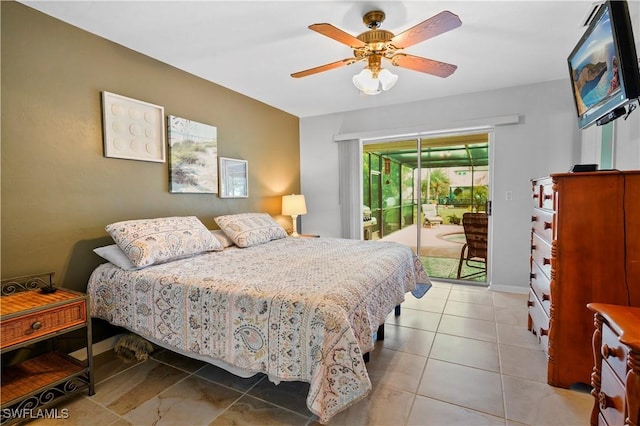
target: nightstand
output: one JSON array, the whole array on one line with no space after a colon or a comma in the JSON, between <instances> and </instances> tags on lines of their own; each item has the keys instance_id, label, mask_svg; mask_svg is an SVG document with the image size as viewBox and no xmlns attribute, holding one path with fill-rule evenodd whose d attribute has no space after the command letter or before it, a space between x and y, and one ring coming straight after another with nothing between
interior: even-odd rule
<instances>
[{"instance_id":1,"label":"nightstand","mask_svg":"<svg viewBox=\"0 0 640 426\"><path fill-rule=\"evenodd\" d=\"M51 340L53 350L16 364L2 367L0 405L3 425L27 420L38 409L44 409L77 392L87 390L89 395L94 395L91 326L87 294L57 287L55 292L46 293L41 289L53 287L53 273L36 275L3 280L1 284L2 294L0 298L0 352L4 353L25 347L39 341ZM55 350L55 337L80 329L86 330L86 341L87 361L81 361Z\"/></svg>"},{"instance_id":2,"label":"nightstand","mask_svg":"<svg viewBox=\"0 0 640 426\"><path fill-rule=\"evenodd\" d=\"M600 303L590 303L586 306L594 313L594 321L595 329L592 342L593 346L594 366L591 376L592 394L595 398L591 418L591 425L640 425L640 331L638 326L640 322L640 308Z\"/></svg>"}]
</instances>

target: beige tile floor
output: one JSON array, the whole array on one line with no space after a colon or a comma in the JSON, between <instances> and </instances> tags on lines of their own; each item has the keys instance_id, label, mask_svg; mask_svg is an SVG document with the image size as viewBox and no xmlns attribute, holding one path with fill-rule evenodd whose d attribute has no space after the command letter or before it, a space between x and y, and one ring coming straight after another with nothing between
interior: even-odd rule
<instances>
[{"instance_id":1,"label":"beige tile floor","mask_svg":"<svg viewBox=\"0 0 640 426\"><path fill-rule=\"evenodd\" d=\"M390 316L387 321L384 341L378 342L368 366L373 389L369 396L332 419L330 425L497 425L510 426L533 425L588 425L593 398L586 393L556 388L546 385L545 354L537 347L535 338L526 329L526 295L493 292L483 288L436 282L423 299L408 298L399 317ZM68 408L69 418L61 420L39 419L30 425L176 425L316 425L316 419L304 405L308 385L303 383L282 383L276 387L263 376L241 379L215 367L161 349L145 362L132 365L124 364L109 352L96 356L96 394L91 397L80 395L64 402L57 408Z\"/></svg>"}]
</instances>

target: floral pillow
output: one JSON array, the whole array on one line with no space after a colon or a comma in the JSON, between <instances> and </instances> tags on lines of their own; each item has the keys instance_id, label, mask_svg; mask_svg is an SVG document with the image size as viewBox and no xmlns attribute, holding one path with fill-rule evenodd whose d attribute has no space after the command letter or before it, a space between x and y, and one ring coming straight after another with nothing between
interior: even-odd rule
<instances>
[{"instance_id":1,"label":"floral pillow","mask_svg":"<svg viewBox=\"0 0 640 426\"><path fill-rule=\"evenodd\" d=\"M107 225L106 230L129 259L135 267L143 267L176 259L209 251L222 250L221 244L202 223L199 219L194 216L174 217L123 221Z\"/></svg>"},{"instance_id":2,"label":"floral pillow","mask_svg":"<svg viewBox=\"0 0 640 426\"><path fill-rule=\"evenodd\" d=\"M216 217L215 221L220 228L238 247L249 247L265 243L270 241L287 237L286 230L267 213L243 213Z\"/></svg>"}]
</instances>

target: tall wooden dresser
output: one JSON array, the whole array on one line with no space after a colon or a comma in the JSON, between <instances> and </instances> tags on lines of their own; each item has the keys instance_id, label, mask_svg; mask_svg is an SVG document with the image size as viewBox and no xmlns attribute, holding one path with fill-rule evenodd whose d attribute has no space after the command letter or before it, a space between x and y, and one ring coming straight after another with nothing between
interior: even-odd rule
<instances>
[{"instance_id":1,"label":"tall wooden dresser","mask_svg":"<svg viewBox=\"0 0 640 426\"><path fill-rule=\"evenodd\" d=\"M548 383L555 386L567 388L575 384L589 384L593 365L591 354L591 342L593 331L593 314L586 308L588 303L595 302L640 307L640 171L600 171L596 172L553 174L547 177L532 180L533 206L531 240L529 310L528 327L537 337L548 356Z\"/></svg>"}]
</instances>

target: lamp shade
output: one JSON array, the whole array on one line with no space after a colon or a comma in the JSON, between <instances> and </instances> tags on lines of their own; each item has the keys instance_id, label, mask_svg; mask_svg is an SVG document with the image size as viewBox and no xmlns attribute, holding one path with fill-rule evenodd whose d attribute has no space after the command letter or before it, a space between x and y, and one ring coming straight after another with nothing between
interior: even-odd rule
<instances>
[{"instance_id":1,"label":"lamp shade","mask_svg":"<svg viewBox=\"0 0 640 426\"><path fill-rule=\"evenodd\" d=\"M388 90L394 86L398 79L398 76L392 73L387 69L382 69L378 75L382 88L384 91Z\"/></svg>"},{"instance_id":2,"label":"lamp shade","mask_svg":"<svg viewBox=\"0 0 640 426\"><path fill-rule=\"evenodd\" d=\"M385 69L381 69L376 78L369 68L365 68L359 73L353 77L353 83L359 90L368 95L378 95L382 90L386 91L392 88L398 80L398 76Z\"/></svg>"},{"instance_id":3,"label":"lamp shade","mask_svg":"<svg viewBox=\"0 0 640 426\"><path fill-rule=\"evenodd\" d=\"M380 93L379 82L377 78L374 78L371 72L367 67L358 74L353 77L353 83L359 90L368 95L374 95Z\"/></svg>"},{"instance_id":4,"label":"lamp shade","mask_svg":"<svg viewBox=\"0 0 640 426\"><path fill-rule=\"evenodd\" d=\"M286 215L290 216L306 214L307 213L305 199L304 195L297 195L293 194L291 195L286 195L282 197L282 215Z\"/></svg>"}]
</instances>

